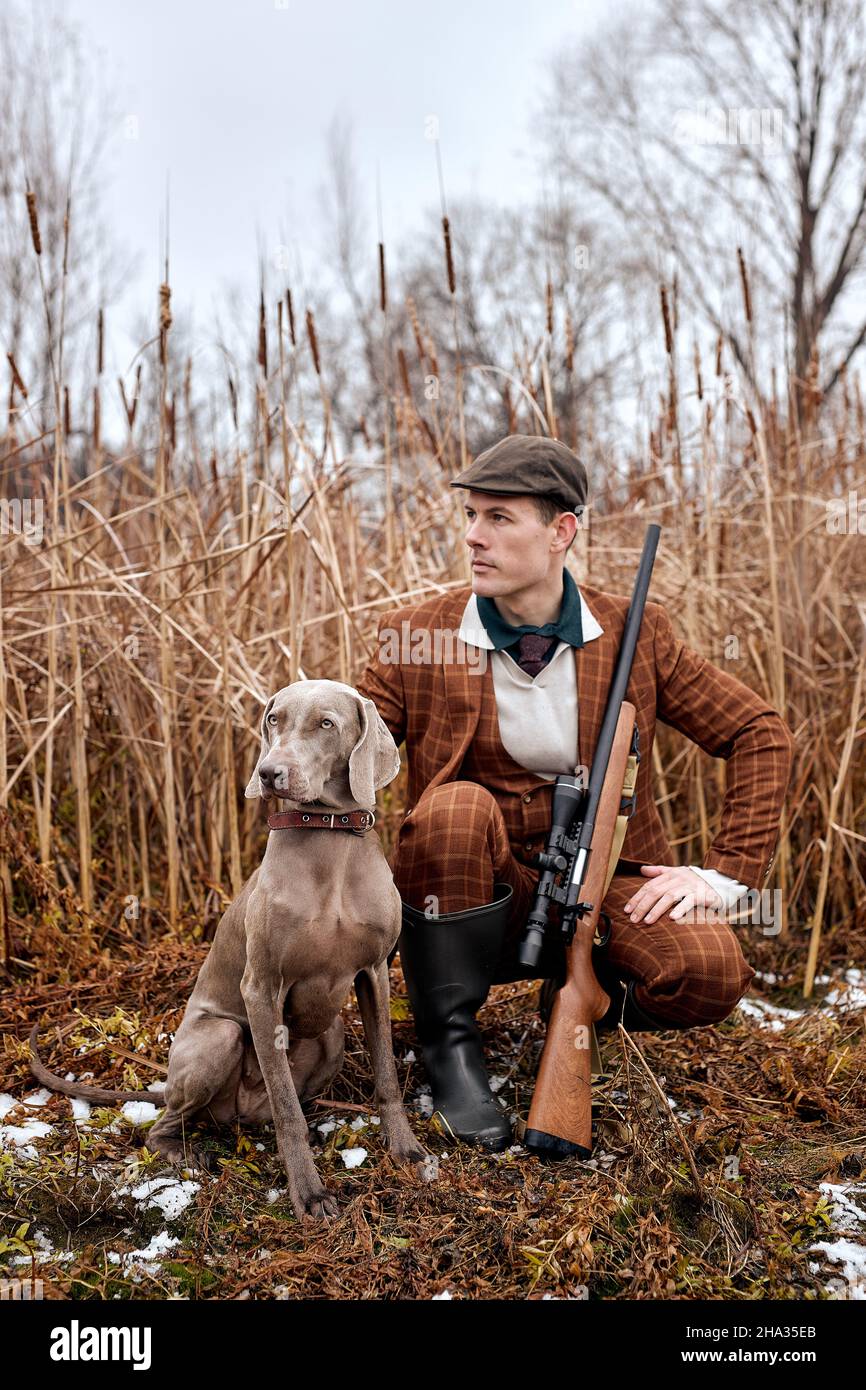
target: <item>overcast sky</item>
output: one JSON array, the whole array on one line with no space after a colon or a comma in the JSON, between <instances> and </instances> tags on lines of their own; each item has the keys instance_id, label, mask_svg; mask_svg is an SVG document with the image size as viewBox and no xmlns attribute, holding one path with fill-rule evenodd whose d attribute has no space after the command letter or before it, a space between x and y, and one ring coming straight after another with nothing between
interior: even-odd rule
<instances>
[{"instance_id":1,"label":"overcast sky","mask_svg":"<svg viewBox=\"0 0 866 1390\"><path fill-rule=\"evenodd\" d=\"M194 311L196 329L212 326L212 308L230 283L255 296L259 247L271 263L280 255L309 282L321 229L317 192L324 178L326 128L336 112L353 120L358 167L374 219L378 164L386 244L417 222L424 206L439 199L434 145L424 134L428 117L437 116L447 197L475 191L514 204L540 190L528 133L549 58L567 37L590 31L610 7L590 0L435 0L146 0L66 0L69 15L78 21L119 106L108 194L108 214L129 254L140 253L138 277L131 278L122 305L111 312L110 335L118 370L124 370L122 332L137 305L154 314L159 270L159 231L167 174L170 178L171 276L175 304ZM371 255L375 256L376 224L373 219Z\"/></svg>"}]
</instances>

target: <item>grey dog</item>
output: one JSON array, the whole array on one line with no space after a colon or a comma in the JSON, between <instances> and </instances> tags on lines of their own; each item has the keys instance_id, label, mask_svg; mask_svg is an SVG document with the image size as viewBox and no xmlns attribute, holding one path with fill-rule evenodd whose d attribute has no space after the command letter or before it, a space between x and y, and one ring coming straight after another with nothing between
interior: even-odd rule
<instances>
[{"instance_id":1,"label":"grey dog","mask_svg":"<svg viewBox=\"0 0 866 1390\"><path fill-rule=\"evenodd\" d=\"M144 1098L166 1108L147 1135L146 1146L178 1165L187 1161L185 1129L199 1117L221 1122L273 1122L293 1208L299 1219L329 1219L338 1213L336 1197L323 1186L309 1147L307 1122L300 1105L325 1090L342 1068L345 1032L340 1010L354 984L375 1080L375 1103L390 1154L428 1181L436 1176L436 1161L418 1142L404 1112L392 1049L387 960L401 929L401 900L376 833L301 826L271 829L263 860L223 914L170 1049L165 1091L121 1092L69 1082L47 1070L36 1052L37 1023L31 1034L31 1068L38 1080L57 1091L98 1101ZM321 818L374 808L376 790L392 781L401 767L397 747L373 702L341 682L315 680L295 682L269 698L262 718L260 755L244 794ZM191 1150L193 1166L203 1166L203 1155Z\"/></svg>"}]
</instances>

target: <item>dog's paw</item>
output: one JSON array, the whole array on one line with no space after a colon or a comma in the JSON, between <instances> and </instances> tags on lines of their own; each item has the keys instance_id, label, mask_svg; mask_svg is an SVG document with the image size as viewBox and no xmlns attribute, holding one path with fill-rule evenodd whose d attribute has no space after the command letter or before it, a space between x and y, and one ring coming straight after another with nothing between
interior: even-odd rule
<instances>
[{"instance_id":1,"label":"dog's paw","mask_svg":"<svg viewBox=\"0 0 866 1390\"><path fill-rule=\"evenodd\" d=\"M174 1167L181 1170L201 1171L207 1173L215 1172L216 1159L207 1149L189 1146L184 1147L180 1141L175 1143L167 1141L156 1145L146 1144L145 1148L150 1152L157 1154Z\"/></svg>"},{"instance_id":2,"label":"dog's paw","mask_svg":"<svg viewBox=\"0 0 866 1390\"><path fill-rule=\"evenodd\" d=\"M300 1221L309 1223L323 1221L327 1223L339 1216L339 1204L336 1196L323 1187L319 1187L293 1197L292 1202L296 1215Z\"/></svg>"}]
</instances>

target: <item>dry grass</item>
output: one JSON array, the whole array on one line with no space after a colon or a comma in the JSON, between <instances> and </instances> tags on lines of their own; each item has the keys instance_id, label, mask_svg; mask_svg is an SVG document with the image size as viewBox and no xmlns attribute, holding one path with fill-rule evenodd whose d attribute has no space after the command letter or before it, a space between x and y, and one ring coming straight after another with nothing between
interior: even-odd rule
<instances>
[{"instance_id":1,"label":"dry grass","mask_svg":"<svg viewBox=\"0 0 866 1390\"><path fill-rule=\"evenodd\" d=\"M220 913L262 854L260 809L243 801L263 698L295 678L358 679L384 609L468 581L460 511L447 482L465 461L462 368L428 401L418 382L438 369L436 347L412 304L407 342L385 342L392 408L371 469L338 454L323 358L311 312L298 339L291 297L278 307L276 360L262 307L254 426L223 456L206 458L190 411L192 364L173 370L167 272L157 337L143 355L153 384L151 413L123 389L129 440L120 454L105 450L97 426L74 453L64 431L62 334L53 354L57 418L50 449L34 436L25 385L13 364L12 411L1 447L6 496L43 500L45 541L4 534L0 556L0 961L5 1086L17 1096L28 1085L20 1040L44 1010L55 1024L134 1014L151 1068L104 1050L88 1060L100 1076L153 1079ZM182 1253L145 1287L232 1298L286 1289L291 1296L426 1296L446 1289L478 1297L564 1296L586 1283L593 1297L816 1297L824 1287L803 1252L807 1236L826 1224L817 1181L863 1171L863 1024L811 1012L777 1036L736 1015L719 1028L641 1041L642 1059L615 1038L606 1113L618 1123L610 1163L545 1170L519 1152L488 1160L464 1150L450 1152L439 1183L423 1189L385 1161L343 1171L338 1152L354 1132L337 1129L320 1159L346 1204L338 1225L310 1239L294 1223L284 1194L269 1206L262 1193L283 1184L271 1141L260 1152L242 1135L218 1141L223 1170L183 1221ZM562 430L587 461L592 490L591 526L569 559L576 579L627 592L648 520L664 527L651 596L666 603L687 642L752 685L787 716L798 746L777 861L786 918L781 936L744 941L750 962L786 981L780 999L794 1003L817 970L831 975L862 961L866 907L862 685L866 575L863 537L827 527L827 501L866 489L863 407L856 382L822 406L806 382L798 415L785 397L746 402L724 362L678 364L675 316L664 299L668 378L643 447L611 453L590 426ZM96 1160L113 1176L143 1161L139 1134L75 1128L65 1099L53 1099L56 1131L32 1170L0 1155L7 1235L27 1219L70 1244L73 1262L49 1268L54 1294L103 1297L132 1288L103 1257L121 1241L141 1246L141 1216L111 1202L93 1172ZM725 768L667 729L653 750L657 795L668 835L685 862L700 862L719 815ZM526 986L495 990L483 1018L494 1067L509 1076L504 1094L524 1114L542 1030ZM549 333L542 348L501 377L502 430L561 429L552 407ZM331 1105L367 1106L367 1066L351 1006L352 1046ZM400 822L405 773L380 795L386 852ZM299 362L311 359L319 392L308 417L295 408ZM660 1078L668 1095L701 1115L679 1128L657 1106ZM62 1071L71 1064L65 1038L46 1037L46 1053ZM411 1021L394 1019L397 1058L413 1045ZM226 407L236 425L243 384L230 377ZM410 1096L419 1069L399 1063ZM740 1179L724 1177L729 1156L740 1158Z\"/></svg>"}]
</instances>

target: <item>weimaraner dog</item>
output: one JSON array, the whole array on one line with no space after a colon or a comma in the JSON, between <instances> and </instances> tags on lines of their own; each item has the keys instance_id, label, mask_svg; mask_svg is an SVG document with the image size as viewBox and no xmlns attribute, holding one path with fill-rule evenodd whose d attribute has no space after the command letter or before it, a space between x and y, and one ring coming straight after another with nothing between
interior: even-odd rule
<instances>
[{"instance_id":1,"label":"weimaraner dog","mask_svg":"<svg viewBox=\"0 0 866 1390\"><path fill-rule=\"evenodd\" d=\"M35 1051L35 1028L31 1040L33 1074L56 1090L87 1097L151 1099L166 1108L147 1136L146 1146L177 1164L185 1161L185 1131L197 1117L210 1116L214 1121L273 1122L293 1208L299 1219L328 1219L338 1213L337 1199L324 1188L308 1144L308 1126L300 1105L325 1090L341 1069L345 1049L341 1008L354 984L375 1079L375 1103L390 1153L427 1180L436 1176L436 1160L422 1148L412 1131L403 1107L392 1049L387 959L401 930L401 901L375 830L319 828L301 824L271 829L263 861L223 914L170 1050L165 1092L108 1092L66 1081L45 1069ZM269 699L262 718L260 755L245 794L309 816L311 822L348 817L373 823L357 809L373 811L376 790L392 781L401 767L396 745L373 702L339 681L314 680L291 683ZM301 817L280 815L281 822Z\"/></svg>"}]
</instances>

